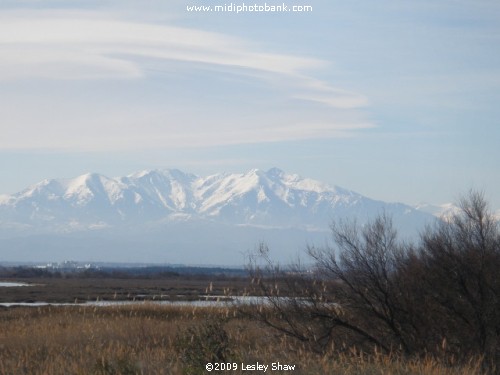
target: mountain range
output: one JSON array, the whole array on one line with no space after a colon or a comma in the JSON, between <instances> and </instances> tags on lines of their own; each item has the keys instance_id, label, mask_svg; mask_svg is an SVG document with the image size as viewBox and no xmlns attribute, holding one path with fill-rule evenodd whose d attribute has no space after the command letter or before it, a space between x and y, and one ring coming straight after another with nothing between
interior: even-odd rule
<instances>
[{"instance_id":1,"label":"mountain range","mask_svg":"<svg viewBox=\"0 0 500 375\"><path fill-rule=\"evenodd\" d=\"M328 236L328 227L334 219L354 219L361 224L383 212L391 216L399 231L405 236L414 234L433 220L434 215L401 203L388 203L371 199L349 190L292 174L274 168L266 171L256 169L240 174L221 173L203 177L173 169L149 170L138 172L124 177L110 178L100 174L90 173L71 179L54 179L42 181L15 194L0 196L0 254L3 260L74 260L151 262L199 264L242 264L244 260L241 254L252 249L261 241L267 242L280 259L291 257L308 243L315 242L323 245Z\"/></svg>"}]
</instances>

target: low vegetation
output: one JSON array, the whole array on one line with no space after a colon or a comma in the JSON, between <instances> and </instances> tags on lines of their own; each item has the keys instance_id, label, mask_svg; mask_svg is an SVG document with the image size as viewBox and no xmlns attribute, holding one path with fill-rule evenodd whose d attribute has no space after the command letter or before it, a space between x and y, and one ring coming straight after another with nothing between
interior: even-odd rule
<instances>
[{"instance_id":1,"label":"low vegetation","mask_svg":"<svg viewBox=\"0 0 500 375\"><path fill-rule=\"evenodd\" d=\"M96 374L208 374L205 368L207 362L223 361L237 364L238 370L213 373L250 374L263 372L243 371L242 365L264 364L270 366L274 363L286 364L295 366L295 371L266 371L275 374L340 374L344 375L371 374L480 374L479 362L473 361L466 364L445 364L430 358L404 360L390 354L374 353L370 355L353 351L340 354L334 350L328 350L320 354L310 351L303 344L270 330L260 323L241 316L232 308L202 308L172 307L144 304L139 306L110 307L104 308L74 307L11 308L0 310L0 374L19 375L36 374Z\"/></svg>"}]
</instances>

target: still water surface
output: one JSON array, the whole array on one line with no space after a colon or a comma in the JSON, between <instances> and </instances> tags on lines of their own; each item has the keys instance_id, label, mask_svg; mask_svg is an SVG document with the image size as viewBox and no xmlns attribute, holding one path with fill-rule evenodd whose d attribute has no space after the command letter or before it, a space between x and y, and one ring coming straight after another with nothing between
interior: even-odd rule
<instances>
[{"instance_id":1,"label":"still water surface","mask_svg":"<svg viewBox=\"0 0 500 375\"><path fill-rule=\"evenodd\" d=\"M222 307L229 306L232 304L265 304L269 303L265 297L245 296L234 296L229 298L231 300L213 298L204 300L154 301L105 301L101 300L95 301L88 301L81 303L55 303L39 301L41 302L6 302L0 303L0 307L14 307L19 306L30 307L53 306L83 306L106 307L117 306L140 305L152 305L175 306L209 307Z\"/></svg>"},{"instance_id":2,"label":"still water surface","mask_svg":"<svg viewBox=\"0 0 500 375\"><path fill-rule=\"evenodd\" d=\"M0 287L16 287L25 286L29 286L30 284L18 282L6 282L0 281Z\"/></svg>"}]
</instances>

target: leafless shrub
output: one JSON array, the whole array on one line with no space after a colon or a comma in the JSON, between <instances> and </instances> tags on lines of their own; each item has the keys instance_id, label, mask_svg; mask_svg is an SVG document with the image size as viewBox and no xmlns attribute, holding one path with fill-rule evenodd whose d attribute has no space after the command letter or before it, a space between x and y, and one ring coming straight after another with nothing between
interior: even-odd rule
<instances>
[{"instance_id":1,"label":"leafless shrub","mask_svg":"<svg viewBox=\"0 0 500 375\"><path fill-rule=\"evenodd\" d=\"M333 348L337 351L354 350L369 352L374 350L408 356L422 356L431 355L449 359L482 357L490 369L499 362L500 308L500 234L497 222L487 209L487 205L481 193L472 192L460 201L461 212L425 231L418 242L409 245L399 241L391 219L384 213L362 228L354 222L338 222L331 225L333 244L321 248L309 247L306 253L314 265L306 268L299 263L284 268L271 262L266 245L259 247L260 263L254 258L249 266L255 288L267 298L267 306L256 305L246 309L247 314L319 352Z\"/></svg>"},{"instance_id":2,"label":"leafless shrub","mask_svg":"<svg viewBox=\"0 0 500 375\"><path fill-rule=\"evenodd\" d=\"M442 222L435 228L428 229L423 235L419 256L425 273L425 286L428 291L428 297L436 309L435 318L437 324L446 328L442 335L450 349L460 353L479 353L485 356L487 360L499 363L500 307L500 235L498 224L488 209L482 193L472 192L460 201L461 212Z\"/></svg>"}]
</instances>

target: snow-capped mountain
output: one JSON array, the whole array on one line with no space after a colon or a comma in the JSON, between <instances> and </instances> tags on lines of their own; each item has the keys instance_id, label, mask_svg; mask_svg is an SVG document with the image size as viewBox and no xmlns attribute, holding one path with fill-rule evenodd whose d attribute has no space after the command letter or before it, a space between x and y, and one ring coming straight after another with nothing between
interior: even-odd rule
<instances>
[{"instance_id":1,"label":"snow-capped mountain","mask_svg":"<svg viewBox=\"0 0 500 375\"><path fill-rule=\"evenodd\" d=\"M337 187L332 187L317 181L304 178L274 168L266 172L255 169L243 174L218 174L206 177L200 177L177 170L152 170L135 173L125 177L111 178L97 174L87 174L68 180L45 180L18 193L4 198L0 203L0 217L2 221L27 225L60 228L66 226L80 228L96 226L114 226L152 222L164 219L189 218L207 219L231 224L279 227L295 227L321 229L327 228L332 219L342 217L356 217L360 222L385 210L396 218L409 217L415 220L425 219L426 215L421 214L409 206L372 200L354 192Z\"/></svg>"},{"instance_id":2,"label":"snow-capped mountain","mask_svg":"<svg viewBox=\"0 0 500 375\"><path fill-rule=\"evenodd\" d=\"M461 209L456 205L452 203L447 203L439 205L434 205L426 203L421 203L417 205L414 208L420 211L428 213L440 218L446 219L460 213Z\"/></svg>"},{"instance_id":3,"label":"snow-capped mountain","mask_svg":"<svg viewBox=\"0 0 500 375\"><path fill-rule=\"evenodd\" d=\"M34 235L55 237L64 235L79 236L85 244L89 236L99 236L112 242L118 240L122 245L107 245L108 249L115 246L117 250L133 243L135 249L154 247L152 241L158 249L169 244L181 250L189 243L195 248L202 244L212 249L219 249L229 241L232 247L242 251L247 250L260 240L271 237L278 242L295 238L297 233L321 233L324 237L332 220L342 218L356 219L360 224L382 212L391 215L398 228L404 233L420 230L433 216L400 203L387 203L370 199L359 194L339 187L332 186L273 168L267 171L255 169L242 174L217 174L205 177L198 176L173 169L141 171L125 177L111 178L98 174L86 174L72 179L45 180L13 195L0 197L0 236L4 238L26 238ZM133 235L134 241L125 240Z\"/></svg>"},{"instance_id":4,"label":"snow-capped mountain","mask_svg":"<svg viewBox=\"0 0 500 375\"><path fill-rule=\"evenodd\" d=\"M446 221L456 215L460 215L462 211L460 207L453 203L447 203L438 205L434 205L426 203L421 203L414 206L415 209L422 212L428 213L438 218ZM492 215L495 220L500 221L500 209L495 211L491 212Z\"/></svg>"}]
</instances>

